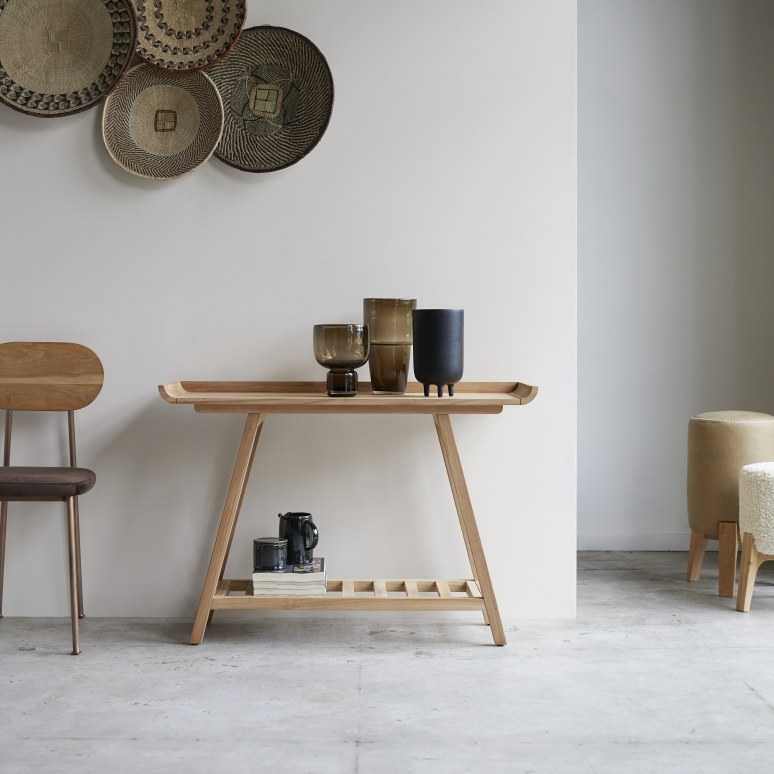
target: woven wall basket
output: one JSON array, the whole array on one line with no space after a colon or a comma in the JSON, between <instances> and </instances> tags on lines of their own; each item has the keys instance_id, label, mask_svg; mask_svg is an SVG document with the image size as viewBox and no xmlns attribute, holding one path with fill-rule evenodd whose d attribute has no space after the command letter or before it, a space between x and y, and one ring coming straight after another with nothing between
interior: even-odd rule
<instances>
[{"instance_id":1,"label":"woven wall basket","mask_svg":"<svg viewBox=\"0 0 774 774\"><path fill-rule=\"evenodd\" d=\"M135 48L136 28L133 12L129 0L0 0L0 101L24 113L47 117L67 115L93 106L108 94L128 66Z\"/></svg>"},{"instance_id":2,"label":"woven wall basket","mask_svg":"<svg viewBox=\"0 0 774 774\"><path fill-rule=\"evenodd\" d=\"M130 69L106 102L103 117L103 135L106 147L116 163L133 174L152 179L168 179L178 177L203 164L212 154L221 136L223 125L223 106L218 92L210 78L202 72L196 71L175 73L143 64Z\"/></svg>"},{"instance_id":3,"label":"woven wall basket","mask_svg":"<svg viewBox=\"0 0 774 774\"><path fill-rule=\"evenodd\" d=\"M143 59L162 68L178 70L196 69L208 66L225 55L235 43L244 24L246 9L245 0L132 0L136 12L138 24L137 52Z\"/></svg>"},{"instance_id":4,"label":"woven wall basket","mask_svg":"<svg viewBox=\"0 0 774 774\"><path fill-rule=\"evenodd\" d=\"M310 40L295 32L279 27L262 26L245 29L229 54L207 70L223 98L225 117L223 136L215 152L217 158L241 170L253 172L265 172L281 169L297 162L313 149L327 128L332 110L334 92L332 75L324 56Z\"/></svg>"}]
</instances>

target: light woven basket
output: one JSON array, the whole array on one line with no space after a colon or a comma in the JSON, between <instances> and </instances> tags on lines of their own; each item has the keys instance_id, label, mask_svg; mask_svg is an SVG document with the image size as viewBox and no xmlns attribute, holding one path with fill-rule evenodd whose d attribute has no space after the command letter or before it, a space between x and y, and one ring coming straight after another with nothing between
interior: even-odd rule
<instances>
[{"instance_id":1,"label":"light woven basket","mask_svg":"<svg viewBox=\"0 0 774 774\"><path fill-rule=\"evenodd\" d=\"M204 72L172 72L143 64L129 70L106 102L103 117L103 138L111 157L125 170L143 177L160 180L178 177L198 167L210 158L220 138L223 126L223 105L215 85Z\"/></svg>"}]
</instances>

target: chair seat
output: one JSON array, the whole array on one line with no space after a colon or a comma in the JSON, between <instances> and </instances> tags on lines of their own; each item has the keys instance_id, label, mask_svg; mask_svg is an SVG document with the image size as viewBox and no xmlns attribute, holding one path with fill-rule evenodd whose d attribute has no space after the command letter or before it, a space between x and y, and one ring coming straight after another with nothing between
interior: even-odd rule
<instances>
[{"instance_id":1,"label":"chair seat","mask_svg":"<svg viewBox=\"0 0 774 774\"><path fill-rule=\"evenodd\" d=\"M96 481L96 474L89 469L64 467L36 467L10 466L0 468L0 499L30 498L57 499L80 495L91 490Z\"/></svg>"}]
</instances>

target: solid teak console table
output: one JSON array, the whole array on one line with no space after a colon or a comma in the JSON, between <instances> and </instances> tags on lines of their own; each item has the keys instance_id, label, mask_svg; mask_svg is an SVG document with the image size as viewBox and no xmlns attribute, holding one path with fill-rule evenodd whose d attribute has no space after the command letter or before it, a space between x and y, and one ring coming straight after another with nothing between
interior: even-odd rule
<instances>
[{"instance_id":1,"label":"solid teak console table","mask_svg":"<svg viewBox=\"0 0 774 774\"><path fill-rule=\"evenodd\" d=\"M197 412L246 414L246 422L191 634L191 644L200 644L214 611L219 609L352 610L476 610L481 611L497 646L507 643L450 421L450 414L499 414L506 405L524 405L535 398L538 388L521 383L459 383L453 397L424 397L419 384L410 384L404 396L373 395L369 383L361 383L357 396L342 398L327 397L323 382L176 382L158 387L162 397L170 403L193 405ZM267 414L300 414L428 414L433 416L472 572L472 579L440 580L328 580L326 596L253 597L251 580L224 580L224 571L261 429Z\"/></svg>"}]
</instances>

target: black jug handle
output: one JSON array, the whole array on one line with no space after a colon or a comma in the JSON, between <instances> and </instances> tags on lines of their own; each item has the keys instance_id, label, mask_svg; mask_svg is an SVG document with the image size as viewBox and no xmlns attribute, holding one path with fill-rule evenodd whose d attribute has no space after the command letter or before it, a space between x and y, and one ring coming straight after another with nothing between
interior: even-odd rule
<instances>
[{"instance_id":1,"label":"black jug handle","mask_svg":"<svg viewBox=\"0 0 774 774\"><path fill-rule=\"evenodd\" d=\"M304 523L304 549L309 550L313 549L317 546L319 539L319 533L315 524L309 520ZM307 544L309 540L309 544Z\"/></svg>"}]
</instances>

